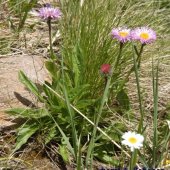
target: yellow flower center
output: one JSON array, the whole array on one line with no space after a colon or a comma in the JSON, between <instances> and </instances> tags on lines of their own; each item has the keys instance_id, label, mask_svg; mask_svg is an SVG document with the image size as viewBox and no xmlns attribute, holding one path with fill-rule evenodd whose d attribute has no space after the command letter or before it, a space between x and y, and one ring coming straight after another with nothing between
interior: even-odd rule
<instances>
[{"instance_id":1,"label":"yellow flower center","mask_svg":"<svg viewBox=\"0 0 170 170\"><path fill-rule=\"evenodd\" d=\"M137 140L135 137L131 137L128 139L130 143L134 144L138 141Z\"/></svg>"},{"instance_id":2,"label":"yellow flower center","mask_svg":"<svg viewBox=\"0 0 170 170\"><path fill-rule=\"evenodd\" d=\"M120 33L119 31L119 35L124 38L124 37L128 36L128 32L125 32L121 31Z\"/></svg>"},{"instance_id":3,"label":"yellow flower center","mask_svg":"<svg viewBox=\"0 0 170 170\"><path fill-rule=\"evenodd\" d=\"M147 40L149 38L149 34L147 33L141 33L140 36L141 38Z\"/></svg>"}]
</instances>

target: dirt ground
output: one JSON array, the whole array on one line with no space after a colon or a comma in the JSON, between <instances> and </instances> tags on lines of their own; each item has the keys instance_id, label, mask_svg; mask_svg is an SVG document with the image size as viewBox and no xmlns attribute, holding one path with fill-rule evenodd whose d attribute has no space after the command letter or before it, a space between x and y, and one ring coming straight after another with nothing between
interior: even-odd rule
<instances>
[{"instance_id":1,"label":"dirt ground","mask_svg":"<svg viewBox=\"0 0 170 170\"><path fill-rule=\"evenodd\" d=\"M28 77L35 81L39 80L44 81L44 80L47 76L47 72L44 68L44 59L40 56L32 56L24 54L20 55L15 54L10 56L0 57L0 108L0 118L1 116L0 124L0 128L4 126L10 125L11 123L12 122L8 121L9 117L4 112L5 109L13 107L17 107L22 105L16 98L14 94L16 92L20 94L24 97L31 99L33 99L31 95L18 80L18 73L21 69L22 70L28 75Z\"/></svg>"},{"instance_id":2,"label":"dirt ground","mask_svg":"<svg viewBox=\"0 0 170 170\"><path fill-rule=\"evenodd\" d=\"M37 81L37 75L39 80L43 81L47 77L47 73L44 67L44 59L40 56L32 56L24 54L20 55L15 54L10 56L0 57L0 113L0 134L1 132L0 141L0 154L1 156L6 153L10 153L10 151L14 141L12 133L16 130L14 128L16 124L12 122L14 118L9 116L3 111L12 107L16 107L23 106L15 97L14 92L16 92L29 99L34 100L33 96L29 93L19 81L18 78L18 74L19 70L23 70L32 80ZM58 169L50 160L44 157L36 151L31 150L23 152L25 153L21 155L19 160L11 160L8 157L9 160L0 161L0 168L7 167L14 169L39 169L44 170L51 169L49 170ZM21 160L22 157L22 162Z\"/></svg>"}]
</instances>

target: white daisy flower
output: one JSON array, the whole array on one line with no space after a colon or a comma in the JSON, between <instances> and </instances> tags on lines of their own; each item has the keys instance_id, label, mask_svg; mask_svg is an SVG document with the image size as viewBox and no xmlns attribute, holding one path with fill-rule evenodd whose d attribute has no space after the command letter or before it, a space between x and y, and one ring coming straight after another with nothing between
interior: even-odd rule
<instances>
[{"instance_id":1,"label":"white daisy flower","mask_svg":"<svg viewBox=\"0 0 170 170\"><path fill-rule=\"evenodd\" d=\"M138 134L137 134L134 132L128 131L130 132L125 132L122 137L124 140L122 142L123 145L125 145L129 146L131 151L132 151L133 153L134 149L138 149L142 147L143 145L144 137L142 135Z\"/></svg>"}]
</instances>

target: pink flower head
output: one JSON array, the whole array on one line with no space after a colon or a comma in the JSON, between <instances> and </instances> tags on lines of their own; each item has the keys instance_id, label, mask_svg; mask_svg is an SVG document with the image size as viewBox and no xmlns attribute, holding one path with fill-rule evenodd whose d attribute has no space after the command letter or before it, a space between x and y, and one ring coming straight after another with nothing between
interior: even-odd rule
<instances>
[{"instance_id":1,"label":"pink flower head","mask_svg":"<svg viewBox=\"0 0 170 170\"><path fill-rule=\"evenodd\" d=\"M155 30L154 32L151 28L145 27L139 27L141 28L137 28L131 31L131 36L132 40L138 40L143 44L147 44L151 43L156 40L156 35Z\"/></svg>"},{"instance_id":2,"label":"pink flower head","mask_svg":"<svg viewBox=\"0 0 170 170\"><path fill-rule=\"evenodd\" d=\"M116 39L122 43L124 43L131 40L130 31L130 29L126 28L116 28L112 29L112 31L111 33L112 37Z\"/></svg>"},{"instance_id":3,"label":"pink flower head","mask_svg":"<svg viewBox=\"0 0 170 170\"><path fill-rule=\"evenodd\" d=\"M111 70L111 65L109 64L103 64L102 66L101 64L100 72L103 74L109 74Z\"/></svg>"},{"instance_id":4,"label":"pink flower head","mask_svg":"<svg viewBox=\"0 0 170 170\"><path fill-rule=\"evenodd\" d=\"M44 7L40 8L38 14L40 15L38 16L45 20L52 19L59 19L61 16L61 11L57 8L51 7L51 5L49 4Z\"/></svg>"}]
</instances>

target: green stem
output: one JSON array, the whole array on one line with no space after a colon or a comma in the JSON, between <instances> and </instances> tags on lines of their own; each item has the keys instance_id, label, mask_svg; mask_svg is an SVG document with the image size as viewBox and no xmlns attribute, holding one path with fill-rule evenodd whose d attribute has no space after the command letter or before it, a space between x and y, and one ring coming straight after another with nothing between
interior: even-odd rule
<instances>
[{"instance_id":1,"label":"green stem","mask_svg":"<svg viewBox=\"0 0 170 170\"><path fill-rule=\"evenodd\" d=\"M99 112L96 119L94 128L93 129L92 137L88 148L86 159L86 168L88 168L89 157L90 159L90 156L92 161L93 159L93 155L94 143L96 135L96 133L99 122L102 112L105 102L106 102L108 93L111 80L111 77L109 77L107 81L103 96L99 110Z\"/></svg>"},{"instance_id":2,"label":"green stem","mask_svg":"<svg viewBox=\"0 0 170 170\"><path fill-rule=\"evenodd\" d=\"M114 68L116 71L119 64L121 57L123 47L123 43L120 42L120 46L119 53L116 59L115 66L114 64Z\"/></svg>"},{"instance_id":3,"label":"green stem","mask_svg":"<svg viewBox=\"0 0 170 170\"><path fill-rule=\"evenodd\" d=\"M153 116L154 130L153 145L153 168L157 167L156 166L157 160L156 162L157 154L157 148L158 140L157 127L157 123L158 107L158 67L157 65L156 76L154 75L154 71L153 58L152 60L152 69L153 85L153 89L154 105L154 118ZM159 66L159 62L158 60L158 64Z\"/></svg>"},{"instance_id":4,"label":"green stem","mask_svg":"<svg viewBox=\"0 0 170 170\"><path fill-rule=\"evenodd\" d=\"M137 88L138 98L139 102L140 116L141 116L138 128L138 132L141 133L143 129L143 118L144 116L142 104L142 100L140 88L139 77L138 73L138 69L137 60L136 61L134 46L132 46L133 54L134 68L136 80ZM137 57L139 58L141 55L141 54Z\"/></svg>"},{"instance_id":5,"label":"green stem","mask_svg":"<svg viewBox=\"0 0 170 170\"><path fill-rule=\"evenodd\" d=\"M136 62L138 62L138 69L140 66L139 62L140 64L141 61L141 56L143 51L144 45L143 43L139 52L138 51L135 45L134 48L134 49L137 56ZM127 81L128 81L129 77L134 70L135 68L135 66L132 66L132 67L127 74L124 80L120 86L119 89L119 91L123 88Z\"/></svg>"},{"instance_id":6,"label":"green stem","mask_svg":"<svg viewBox=\"0 0 170 170\"><path fill-rule=\"evenodd\" d=\"M109 76L108 75L106 84L102 99L101 104L99 110L99 112L97 116L93 130L92 136L88 149L86 159L86 168L88 168L89 163L89 159L91 163L91 170L92 168L93 154L94 146L96 135L96 133L100 119L103 109L104 106L108 98L108 93L111 82L111 76ZM123 45L121 42L119 52L116 62L113 64L112 65L111 74L113 69L115 69L116 71L117 65L115 64L119 63L119 61L121 57L122 49ZM114 68L113 66L114 64Z\"/></svg>"},{"instance_id":7,"label":"green stem","mask_svg":"<svg viewBox=\"0 0 170 170\"><path fill-rule=\"evenodd\" d=\"M54 54L52 46L52 32L51 25L51 21L50 17L47 21L47 23L49 30L49 38L50 52L50 57L53 61L54 57Z\"/></svg>"},{"instance_id":8,"label":"green stem","mask_svg":"<svg viewBox=\"0 0 170 170\"><path fill-rule=\"evenodd\" d=\"M140 68L141 60L141 55L143 51L144 46L146 45L144 44L142 44L141 47L140 51L139 52L139 53L135 50L138 57L137 56L138 68ZM136 48L136 46L133 47Z\"/></svg>"},{"instance_id":9,"label":"green stem","mask_svg":"<svg viewBox=\"0 0 170 170\"><path fill-rule=\"evenodd\" d=\"M131 156L129 168L129 170L132 170L133 158L133 153L132 151Z\"/></svg>"},{"instance_id":10,"label":"green stem","mask_svg":"<svg viewBox=\"0 0 170 170\"><path fill-rule=\"evenodd\" d=\"M94 143L96 135L97 128L99 123L103 108L106 101L108 97L107 97L109 89L109 88L111 81L111 76L106 77L108 78L105 77L105 81L106 83L104 92L101 103L99 110L99 112L96 119L94 128L93 129L92 137L88 148L86 159L86 168L88 168L89 162L90 159L90 165L92 166L93 157ZM119 53L116 59L115 63L113 67L115 70L116 71L119 64L119 60L120 62L123 47L123 43L120 43ZM92 167L91 168L92 170Z\"/></svg>"},{"instance_id":11,"label":"green stem","mask_svg":"<svg viewBox=\"0 0 170 170\"><path fill-rule=\"evenodd\" d=\"M130 166L129 164L130 167L129 168L130 170L134 170L135 165L136 167L137 157L137 150L135 149L131 154Z\"/></svg>"}]
</instances>

